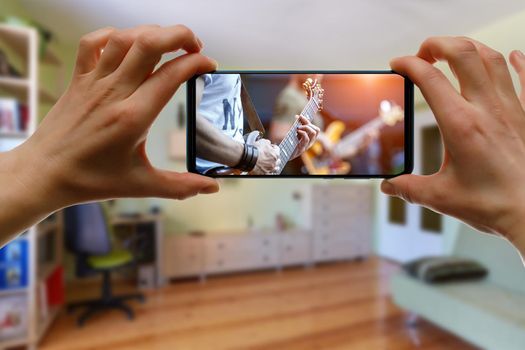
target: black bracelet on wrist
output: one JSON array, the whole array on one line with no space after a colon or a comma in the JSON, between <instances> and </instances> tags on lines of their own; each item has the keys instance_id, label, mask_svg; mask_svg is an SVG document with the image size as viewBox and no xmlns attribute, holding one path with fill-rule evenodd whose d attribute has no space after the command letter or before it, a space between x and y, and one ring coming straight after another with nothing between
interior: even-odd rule
<instances>
[{"instance_id":1,"label":"black bracelet on wrist","mask_svg":"<svg viewBox=\"0 0 525 350\"><path fill-rule=\"evenodd\" d=\"M243 171L251 171L255 166L257 162L258 156L258 150L255 146L244 143L243 153L239 162L239 163L234 167Z\"/></svg>"}]
</instances>

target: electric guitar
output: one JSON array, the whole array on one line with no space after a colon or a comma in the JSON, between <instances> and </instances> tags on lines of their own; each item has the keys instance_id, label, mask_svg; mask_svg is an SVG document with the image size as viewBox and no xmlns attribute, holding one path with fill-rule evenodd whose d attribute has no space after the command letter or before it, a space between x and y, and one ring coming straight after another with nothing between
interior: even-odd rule
<instances>
[{"instance_id":1,"label":"electric guitar","mask_svg":"<svg viewBox=\"0 0 525 350\"><path fill-rule=\"evenodd\" d=\"M312 122L315 115L322 110L323 96L324 91L318 81L308 78L302 85L306 92L308 101L300 114ZM269 175L279 175L292 156L299 142L297 135L297 128L301 125L298 119L292 125L290 129L279 145L279 149L281 164L279 171L271 173ZM229 167L219 167L221 168L212 169L206 174L221 175L245 175L248 173ZM261 136L260 131L256 130L245 136L245 142L248 144L254 144Z\"/></svg>"},{"instance_id":2,"label":"electric guitar","mask_svg":"<svg viewBox=\"0 0 525 350\"><path fill-rule=\"evenodd\" d=\"M334 121L326 128L324 138L326 142L334 145L329 153L325 154L322 144L318 141L306 152L302 156L303 163L310 174L326 175L343 175L348 173L351 167L350 163L342 160L354 156L365 141L367 137L377 133L385 126L392 126L404 119L404 110L399 106L394 104L384 99L380 104L379 112L378 116L347 135L341 139L345 129L345 124L341 121Z\"/></svg>"}]
</instances>

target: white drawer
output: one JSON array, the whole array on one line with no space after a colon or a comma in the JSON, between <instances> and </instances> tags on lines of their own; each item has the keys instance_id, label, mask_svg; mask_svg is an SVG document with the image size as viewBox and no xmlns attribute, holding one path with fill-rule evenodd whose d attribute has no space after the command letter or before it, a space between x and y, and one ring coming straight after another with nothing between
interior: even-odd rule
<instances>
[{"instance_id":1,"label":"white drawer","mask_svg":"<svg viewBox=\"0 0 525 350\"><path fill-rule=\"evenodd\" d=\"M204 237L182 236L166 236L164 241L163 250L163 273L168 277L176 277L194 275L201 273L203 266L204 256L203 243Z\"/></svg>"},{"instance_id":2,"label":"white drawer","mask_svg":"<svg viewBox=\"0 0 525 350\"><path fill-rule=\"evenodd\" d=\"M306 234L283 234L281 242L280 257L280 263L284 266L288 265L301 264L307 263L311 258L311 249L310 244L311 236Z\"/></svg>"},{"instance_id":3,"label":"white drawer","mask_svg":"<svg viewBox=\"0 0 525 350\"><path fill-rule=\"evenodd\" d=\"M337 259L341 258L340 257L340 250L337 246L336 244L330 243L322 243L314 246L314 260L317 261L327 261Z\"/></svg>"},{"instance_id":4,"label":"white drawer","mask_svg":"<svg viewBox=\"0 0 525 350\"><path fill-rule=\"evenodd\" d=\"M203 270L203 256L185 255L180 255L171 259L170 263L164 266L164 273L169 277L179 277L186 276L199 275Z\"/></svg>"},{"instance_id":5,"label":"white drawer","mask_svg":"<svg viewBox=\"0 0 525 350\"><path fill-rule=\"evenodd\" d=\"M216 254L211 254L206 256L205 267L206 273L234 271L251 268L253 265L254 257L247 254L240 254L218 253Z\"/></svg>"}]
</instances>

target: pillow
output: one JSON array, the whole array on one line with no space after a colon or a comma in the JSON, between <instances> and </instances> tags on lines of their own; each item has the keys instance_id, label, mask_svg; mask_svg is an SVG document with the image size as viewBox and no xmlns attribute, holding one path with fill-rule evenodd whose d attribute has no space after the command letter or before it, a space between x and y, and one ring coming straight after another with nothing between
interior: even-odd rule
<instances>
[{"instance_id":1,"label":"pillow","mask_svg":"<svg viewBox=\"0 0 525 350\"><path fill-rule=\"evenodd\" d=\"M457 281L483 279L488 274L488 270L479 263L473 260L457 257L423 257L404 264L402 267L407 273L413 277L428 283L435 283L451 281Z\"/></svg>"}]
</instances>

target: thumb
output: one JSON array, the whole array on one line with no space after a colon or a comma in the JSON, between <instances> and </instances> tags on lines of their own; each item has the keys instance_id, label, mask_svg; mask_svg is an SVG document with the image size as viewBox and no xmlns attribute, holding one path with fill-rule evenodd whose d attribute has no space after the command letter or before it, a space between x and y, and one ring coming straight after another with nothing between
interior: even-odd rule
<instances>
[{"instance_id":1,"label":"thumb","mask_svg":"<svg viewBox=\"0 0 525 350\"><path fill-rule=\"evenodd\" d=\"M214 179L196 174L190 173L181 173L170 171L155 169L153 175L153 176L149 182L150 186L150 191L154 195L159 197L183 200L198 194L209 194L218 192L219 188L218 182Z\"/></svg>"},{"instance_id":2,"label":"thumb","mask_svg":"<svg viewBox=\"0 0 525 350\"><path fill-rule=\"evenodd\" d=\"M381 191L387 195L399 197L410 203L419 204L427 204L428 192L428 181L427 176L413 175L402 175L392 179L383 180L381 184Z\"/></svg>"},{"instance_id":3,"label":"thumb","mask_svg":"<svg viewBox=\"0 0 525 350\"><path fill-rule=\"evenodd\" d=\"M525 55L520 50L515 50L511 52L509 59L514 69L518 75L521 87L521 91L520 98L523 106L525 107Z\"/></svg>"}]
</instances>

